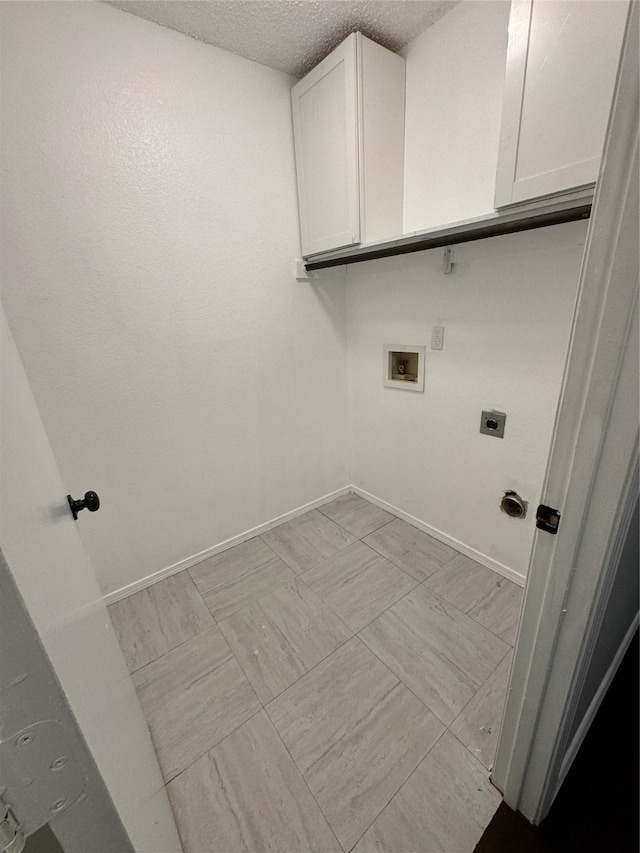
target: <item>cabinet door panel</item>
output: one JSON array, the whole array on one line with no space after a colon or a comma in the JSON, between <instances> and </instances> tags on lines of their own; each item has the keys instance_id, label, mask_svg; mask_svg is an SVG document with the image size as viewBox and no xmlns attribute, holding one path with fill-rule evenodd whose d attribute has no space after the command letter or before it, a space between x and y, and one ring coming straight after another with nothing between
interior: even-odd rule
<instances>
[{"instance_id":1,"label":"cabinet door panel","mask_svg":"<svg viewBox=\"0 0 640 853\"><path fill-rule=\"evenodd\" d=\"M347 40L298 84L292 89L292 101L302 245L302 253L307 255L360 242L358 190L358 138L356 72L356 36Z\"/></svg>"},{"instance_id":2,"label":"cabinet door panel","mask_svg":"<svg viewBox=\"0 0 640 853\"><path fill-rule=\"evenodd\" d=\"M513 3L507 64L503 126L495 205L514 203L594 184L597 176L617 69L628 6L625 0L517 0Z\"/></svg>"}]
</instances>

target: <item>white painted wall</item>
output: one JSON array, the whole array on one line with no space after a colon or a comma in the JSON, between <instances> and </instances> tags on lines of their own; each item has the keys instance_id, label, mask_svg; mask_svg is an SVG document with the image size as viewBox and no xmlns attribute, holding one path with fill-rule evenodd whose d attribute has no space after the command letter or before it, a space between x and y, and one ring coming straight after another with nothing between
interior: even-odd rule
<instances>
[{"instance_id":1,"label":"white painted wall","mask_svg":"<svg viewBox=\"0 0 640 853\"><path fill-rule=\"evenodd\" d=\"M310 286L295 284L290 267L299 250L290 101L290 77L99 3L2 3L3 295L6 312L68 491L76 496L95 488L103 503L98 515L81 515L77 526L107 594L329 492L349 482L344 424L347 401L344 281Z\"/></svg>"},{"instance_id":2,"label":"white painted wall","mask_svg":"<svg viewBox=\"0 0 640 853\"><path fill-rule=\"evenodd\" d=\"M564 362L587 225L581 223L455 247L454 275L442 275L442 250L348 267L347 300L350 374L352 481L357 487L408 514L437 535L509 575L525 577ZM404 233L486 214L493 210L510 2L462 2L404 48L407 80L405 150ZM382 347L386 343L429 345L432 325L445 325L445 350L427 353L424 395L382 387ZM506 439L494 439L478 434L482 408L495 408L508 413ZM512 520L497 508L506 488L513 488L532 504L526 520Z\"/></svg>"},{"instance_id":3,"label":"white painted wall","mask_svg":"<svg viewBox=\"0 0 640 853\"><path fill-rule=\"evenodd\" d=\"M513 487L535 503L544 471L585 231L581 224L457 247L454 276L441 276L441 251L350 267L348 280L297 286L290 265L299 252L289 94L292 78L101 4L3 3L4 296L8 317L69 492L97 489L104 505L97 516L82 515L78 526L106 594L113 592L352 482L499 566L524 574L534 521L514 522L494 509L505 487ZM486 213L492 208L509 3L479 1L460 4L407 47L407 99L405 231ZM424 396L381 387L383 343L428 343L433 324L445 324L445 351L428 354ZM477 434L481 408L502 408L510 415L504 443Z\"/></svg>"},{"instance_id":4,"label":"white painted wall","mask_svg":"<svg viewBox=\"0 0 640 853\"><path fill-rule=\"evenodd\" d=\"M401 510L486 563L524 577L526 573L562 374L586 231L586 223L571 224L457 246L454 250L455 269L450 277L442 274L442 249L348 267L347 292L351 410L352 483ZM382 387L383 344L427 345L424 394ZM505 438L499 439L479 434L481 410L493 408L507 413ZM505 489L514 489L530 504L527 519L515 521L497 508ZM429 350L432 325L444 325L444 351Z\"/></svg>"},{"instance_id":5,"label":"white painted wall","mask_svg":"<svg viewBox=\"0 0 640 853\"><path fill-rule=\"evenodd\" d=\"M459 4L400 51L406 60L406 123L405 146L404 233L412 232L493 212L510 4L507 0L468 0Z\"/></svg>"}]
</instances>

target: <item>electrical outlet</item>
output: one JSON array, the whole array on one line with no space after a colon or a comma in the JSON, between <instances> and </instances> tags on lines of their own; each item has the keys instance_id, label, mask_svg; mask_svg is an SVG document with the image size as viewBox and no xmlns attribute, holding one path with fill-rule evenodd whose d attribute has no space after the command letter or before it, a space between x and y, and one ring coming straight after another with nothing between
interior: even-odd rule
<instances>
[{"instance_id":1,"label":"electrical outlet","mask_svg":"<svg viewBox=\"0 0 640 853\"><path fill-rule=\"evenodd\" d=\"M432 350L443 350L444 342L444 326L432 326L431 347Z\"/></svg>"}]
</instances>

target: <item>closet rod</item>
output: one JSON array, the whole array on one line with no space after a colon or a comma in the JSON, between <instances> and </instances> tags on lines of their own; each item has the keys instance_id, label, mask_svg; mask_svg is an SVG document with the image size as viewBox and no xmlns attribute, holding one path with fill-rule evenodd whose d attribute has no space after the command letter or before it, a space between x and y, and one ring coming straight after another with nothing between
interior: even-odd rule
<instances>
[{"instance_id":1,"label":"closet rod","mask_svg":"<svg viewBox=\"0 0 640 853\"><path fill-rule=\"evenodd\" d=\"M452 234L452 229L444 229L441 233L418 235L414 237L398 238L386 244L382 243L376 246L347 249L343 255L334 254L331 258L306 261L304 266L308 272L322 269L416 252L468 242L586 219L590 216L592 204L581 205L501 222L489 222L485 224L469 223Z\"/></svg>"}]
</instances>

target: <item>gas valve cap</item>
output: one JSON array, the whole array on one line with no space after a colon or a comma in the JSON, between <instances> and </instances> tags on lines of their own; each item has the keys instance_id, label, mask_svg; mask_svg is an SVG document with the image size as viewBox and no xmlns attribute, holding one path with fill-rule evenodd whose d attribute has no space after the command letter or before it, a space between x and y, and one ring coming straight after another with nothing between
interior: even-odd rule
<instances>
[{"instance_id":1,"label":"gas valve cap","mask_svg":"<svg viewBox=\"0 0 640 853\"><path fill-rule=\"evenodd\" d=\"M501 510L511 517L516 518L524 518L527 512L528 502L524 500L513 490L506 490L500 504Z\"/></svg>"}]
</instances>

